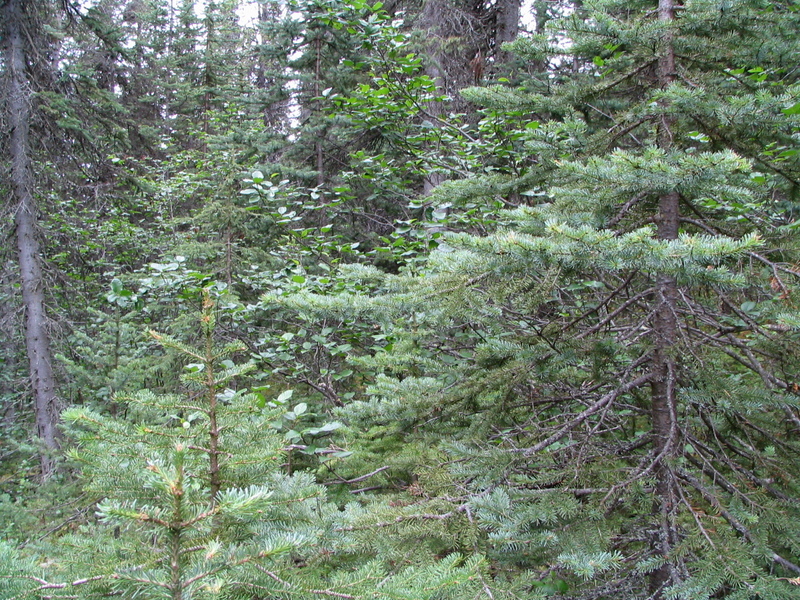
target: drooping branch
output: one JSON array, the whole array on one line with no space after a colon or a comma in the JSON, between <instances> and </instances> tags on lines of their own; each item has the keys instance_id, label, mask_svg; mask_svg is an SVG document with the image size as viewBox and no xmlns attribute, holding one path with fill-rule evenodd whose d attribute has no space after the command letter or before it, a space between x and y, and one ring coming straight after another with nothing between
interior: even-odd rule
<instances>
[{"instance_id":1,"label":"drooping branch","mask_svg":"<svg viewBox=\"0 0 800 600\"><path fill-rule=\"evenodd\" d=\"M619 396L643 385L652 380L652 374L648 373L637 378L617 388L606 394L601 398L564 425L559 430L533 446L524 450L524 456L531 456L547 448L560 440L576 427L586 420L586 419L600 411L615 400Z\"/></svg>"},{"instance_id":2,"label":"drooping branch","mask_svg":"<svg viewBox=\"0 0 800 600\"><path fill-rule=\"evenodd\" d=\"M678 476L698 491L705 501L715 509L744 540L751 543L754 541L749 529L728 510L722 504L716 496L709 490L694 476L680 469ZM773 561L794 572L800 574L800 567L773 551L770 556Z\"/></svg>"}]
</instances>

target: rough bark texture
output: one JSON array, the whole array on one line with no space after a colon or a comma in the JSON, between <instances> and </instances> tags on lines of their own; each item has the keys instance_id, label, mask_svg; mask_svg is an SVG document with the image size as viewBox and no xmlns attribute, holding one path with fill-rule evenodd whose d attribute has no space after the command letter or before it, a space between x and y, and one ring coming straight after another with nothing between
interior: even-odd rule
<instances>
[{"instance_id":1,"label":"rough bark texture","mask_svg":"<svg viewBox=\"0 0 800 600\"><path fill-rule=\"evenodd\" d=\"M438 41L434 41L429 47L430 56L424 72L434 81L436 85L437 93L444 94L445 84L444 76L440 64L441 56L438 52L439 45ZM423 183L423 195L428 195L446 179L442 173L431 171L425 176ZM427 103L426 107L427 113L435 119L432 125L439 127L441 123L437 120L444 116L444 108L441 102L434 101Z\"/></svg>"},{"instance_id":2,"label":"rough bark texture","mask_svg":"<svg viewBox=\"0 0 800 600\"><path fill-rule=\"evenodd\" d=\"M496 63L506 65L513 59L512 55L502 49L502 44L514 41L518 35L520 16L520 0L499 0L495 6L496 14L495 55ZM508 71L508 68L504 66L503 71Z\"/></svg>"},{"instance_id":3,"label":"rough bark texture","mask_svg":"<svg viewBox=\"0 0 800 600\"><path fill-rule=\"evenodd\" d=\"M508 65L514 58L501 49L502 44L515 40L519 31L520 9L520 0L499 0L493 5L464 2L460 0L425 0L415 22L415 28L424 33L425 72L436 84L437 93L448 97L447 103L429 102L424 109L434 127L439 127L450 112L466 115L466 119L477 121L475 110L459 93L464 88L485 83L492 74L510 75L513 69ZM427 195L447 178L444 174L430 171L423 181L423 195Z\"/></svg>"},{"instance_id":4,"label":"rough bark texture","mask_svg":"<svg viewBox=\"0 0 800 600\"><path fill-rule=\"evenodd\" d=\"M213 304L207 295L204 299L203 325L205 330L205 349L206 395L209 420L209 486L210 496L209 500L211 505L216 504L218 495L222 487L220 472L219 456L221 452L219 448L220 428L218 424L217 397L217 383L214 368L213 334L209 323L212 316Z\"/></svg>"},{"instance_id":5,"label":"rough bark texture","mask_svg":"<svg viewBox=\"0 0 800 600\"><path fill-rule=\"evenodd\" d=\"M15 222L25 321L25 335L34 403L37 433L44 447L41 456L42 478L50 477L54 469L53 452L58 449L58 408L49 339L46 326L47 322L39 245L36 234L36 207L32 192L33 188L29 133L31 95L26 66L26 41L29 37L24 30L29 17L26 13L24 0L7 0L2 9L6 38L4 48L4 58L7 72L5 86L10 134L9 147L11 162L12 203L16 207Z\"/></svg>"},{"instance_id":6,"label":"rough bark texture","mask_svg":"<svg viewBox=\"0 0 800 600\"><path fill-rule=\"evenodd\" d=\"M325 34L319 34L315 42L315 53L314 90L314 97L319 98L321 94L320 84L322 73L322 46L323 40L321 36ZM322 140L318 135L315 144L317 180L317 187L324 186L325 180L324 152ZM320 101L316 99L315 104L315 111L321 114L322 110Z\"/></svg>"},{"instance_id":7,"label":"rough bark texture","mask_svg":"<svg viewBox=\"0 0 800 600\"><path fill-rule=\"evenodd\" d=\"M447 94L447 84L445 66L447 58L442 45L448 34L456 34L452 31L449 31L446 17L450 5L448 0L428 0L424 5L418 19L418 28L425 31L427 35L426 51L427 57L425 69L425 74L435 82L437 93L443 95ZM429 172L423 181L423 194L428 195L445 180L441 173ZM440 126L438 119L444 116L445 108L441 102L429 102L426 106L427 113L432 117L434 126Z\"/></svg>"},{"instance_id":8,"label":"rough bark texture","mask_svg":"<svg viewBox=\"0 0 800 600\"><path fill-rule=\"evenodd\" d=\"M652 551L666 560L665 564L651 573L650 580L651 597L657 600L663 598L666 587L681 580L681 569L672 561L671 552L679 540L679 531L676 521L676 511L679 497L676 477L669 460L677 455L679 449L678 436L676 382L677 366L674 353L679 327L677 315L678 289L675 279L668 275L660 275L657 280L657 304L652 323L655 347L652 361L653 377L651 388L651 416L656 485L654 506L658 527L652 534ZM660 196L656 219L658 240L677 240L679 228L679 193L672 192ZM673 82L675 75L675 58L671 34L664 35L662 52L658 62L659 87L665 88ZM672 121L664 116L659 124L658 146L668 153L672 147ZM666 23L674 20L674 0L659 0L658 19Z\"/></svg>"}]
</instances>

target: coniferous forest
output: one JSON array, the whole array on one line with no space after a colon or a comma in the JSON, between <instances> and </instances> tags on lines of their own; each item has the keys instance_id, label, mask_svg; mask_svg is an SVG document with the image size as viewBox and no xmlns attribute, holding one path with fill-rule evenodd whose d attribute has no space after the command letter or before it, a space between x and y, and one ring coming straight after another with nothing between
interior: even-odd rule
<instances>
[{"instance_id":1,"label":"coniferous forest","mask_svg":"<svg viewBox=\"0 0 800 600\"><path fill-rule=\"evenodd\" d=\"M0 428L0 600L120 599L141 600L788 600L800 598L800 2L796 0L205 0L0 0Z\"/></svg>"}]
</instances>

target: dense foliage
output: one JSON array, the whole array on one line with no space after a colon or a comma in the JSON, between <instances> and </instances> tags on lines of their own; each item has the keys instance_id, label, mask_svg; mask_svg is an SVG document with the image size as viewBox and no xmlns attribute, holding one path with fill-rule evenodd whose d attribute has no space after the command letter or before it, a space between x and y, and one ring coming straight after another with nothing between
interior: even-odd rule
<instances>
[{"instance_id":1,"label":"dense foliage","mask_svg":"<svg viewBox=\"0 0 800 600\"><path fill-rule=\"evenodd\" d=\"M2 191L9 197L0 284L2 461L0 469L0 599L73 598L586 599L792 599L800 589L800 338L797 204L800 185L800 5L792 0L519 2L304 0L55 3L2 0Z\"/></svg>"}]
</instances>

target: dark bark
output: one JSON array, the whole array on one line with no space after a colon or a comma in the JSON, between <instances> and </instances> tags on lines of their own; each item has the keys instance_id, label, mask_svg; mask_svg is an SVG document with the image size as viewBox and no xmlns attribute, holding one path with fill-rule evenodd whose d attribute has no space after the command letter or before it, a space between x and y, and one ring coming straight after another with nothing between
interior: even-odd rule
<instances>
[{"instance_id":1,"label":"dark bark","mask_svg":"<svg viewBox=\"0 0 800 600\"><path fill-rule=\"evenodd\" d=\"M514 57L510 54L501 48L504 43L515 41L519 30L520 10L520 0L498 0L496 7L496 22L495 43L496 47L495 54L496 62L507 77L509 69L509 64Z\"/></svg>"},{"instance_id":2,"label":"dark bark","mask_svg":"<svg viewBox=\"0 0 800 600\"><path fill-rule=\"evenodd\" d=\"M206 398L208 405L209 427L209 476L210 504L216 504L218 494L222 487L219 459L220 451L219 446L220 428L218 422L217 397L217 382L214 370L215 362L213 346L213 331L209 323L212 317L213 303L206 294L203 303L203 322L205 341L205 348Z\"/></svg>"},{"instance_id":3,"label":"dark bark","mask_svg":"<svg viewBox=\"0 0 800 600\"><path fill-rule=\"evenodd\" d=\"M33 20L26 13L24 0L7 0L2 11L6 35L4 58L7 72L5 85L10 133L9 150L11 161L11 178L12 198L15 208L15 222L23 303L25 310L25 335L34 403L37 432L43 446L41 454L41 470L43 479L49 477L55 468L54 452L59 448L57 424L58 420L58 407L48 331L40 249L37 237L37 209L33 195L32 164L29 132L31 109L31 87L26 66L27 40L31 38L24 26Z\"/></svg>"},{"instance_id":4,"label":"dark bark","mask_svg":"<svg viewBox=\"0 0 800 600\"><path fill-rule=\"evenodd\" d=\"M184 516L184 482L185 474L182 456L176 456L176 464L177 478L172 491L173 503L173 512L169 530L170 581L167 587L171 600L182 600L185 583L183 575L186 561L183 546L183 533L185 529Z\"/></svg>"},{"instance_id":5,"label":"dark bark","mask_svg":"<svg viewBox=\"0 0 800 600\"><path fill-rule=\"evenodd\" d=\"M203 76L203 82L204 90L203 95L202 118L204 138L202 144L202 150L207 151L208 136L211 132L210 117L216 76L214 72L213 59L213 54L215 46L214 39L214 12L217 6L212 2L206 6L205 27L206 25L206 43Z\"/></svg>"},{"instance_id":6,"label":"dark bark","mask_svg":"<svg viewBox=\"0 0 800 600\"><path fill-rule=\"evenodd\" d=\"M446 57L442 47L442 42L446 37L448 33L445 17L448 5L447 0L428 0L424 5L418 21L420 29L426 30L427 36L426 51L427 57L425 69L425 73L436 85L437 94L444 96L447 92L446 73L444 67ZM425 177L423 183L423 195L428 195L445 180L441 173L430 171ZM440 126L439 119L445 115L445 108L442 102L433 101L428 103L425 108L429 116L433 118L433 124L436 128Z\"/></svg>"},{"instance_id":7,"label":"dark bark","mask_svg":"<svg viewBox=\"0 0 800 600\"><path fill-rule=\"evenodd\" d=\"M322 34L320 34L315 41L315 64L314 97L319 98L321 93L320 84L321 80L322 52ZM315 144L316 165L317 177L317 186L320 187L325 183L324 158L324 151L321 137L317 136ZM322 111L320 100L315 100L315 110L320 115Z\"/></svg>"},{"instance_id":8,"label":"dark bark","mask_svg":"<svg viewBox=\"0 0 800 600\"><path fill-rule=\"evenodd\" d=\"M458 0L425 0L415 22L415 28L425 34L425 74L435 82L437 93L448 98L447 102L429 102L425 108L428 117L434 127L439 128L449 112L466 113L466 120L477 120L474 108L459 94L463 88L482 84L489 74L511 75L513 56L501 49L502 44L515 40L519 31L520 9L521 0L498 0L493 6L462 2ZM444 174L431 171L425 176L423 183L423 195L427 195L447 178Z\"/></svg>"},{"instance_id":9,"label":"dark bark","mask_svg":"<svg viewBox=\"0 0 800 600\"><path fill-rule=\"evenodd\" d=\"M679 530L676 517L679 496L676 477L669 461L679 452L677 413L676 381L677 367L674 350L678 335L678 319L677 315L678 287L674 277L664 274L657 277L656 308L652 323L655 347L652 360L651 407L653 450L655 465L653 470L656 480L654 511L658 525L652 533L652 551L666 560L665 564L650 574L650 596L657 600L663 598L665 588L681 580L681 572L670 556L679 539ZM658 240L677 240L680 220L679 194L674 191L660 196L656 219ZM674 81L675 59L671 33L665 33L658 63L659 86L665 88ZM668 153L672 146L672 121L665 116L659 125L658 146ZM659 0L658 19L663 22L674 21L674 0Z\"/></svg>"}]
</instances>

